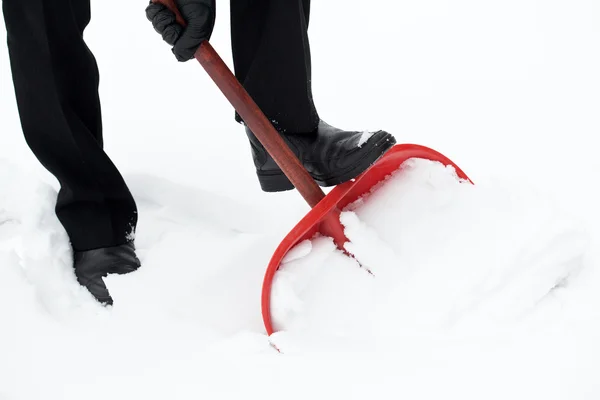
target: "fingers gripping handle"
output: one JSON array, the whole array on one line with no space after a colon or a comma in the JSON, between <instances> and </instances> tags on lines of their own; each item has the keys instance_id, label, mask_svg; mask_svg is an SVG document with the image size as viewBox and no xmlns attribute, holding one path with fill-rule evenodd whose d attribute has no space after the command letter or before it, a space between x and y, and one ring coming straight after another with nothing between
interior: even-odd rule
<instances>
[{"instance_id":1,"label":"fingers gripping handle","mask_svg":"<svg viewBox=\"0 0 600 400\"><path fill-rule=\"evenodd\" d=\"M195 58L203 67L247 125L288 178L311 207L315 206L325 197L324 193L275 129L271 123L252 99L227 66L208 42L204 41L195 54ZM179 11L174 0L153 0L154 3L161 3L175 13L179 24L183 26L188 25Z\"/></svg>"},{"instance_id":2,"label":"fingers gripping handle","mask_svg":"<svg viewBox=\"0 0 600 400\"><path fill-rule=\"evenodd\" d=\"M153 0L153 3L158 3L162 4L166 7L172 12L176 15L176 19L177 23L185 27L187 23L179 11L176 4L174 0Z\"/></svg>"}]
</instances>

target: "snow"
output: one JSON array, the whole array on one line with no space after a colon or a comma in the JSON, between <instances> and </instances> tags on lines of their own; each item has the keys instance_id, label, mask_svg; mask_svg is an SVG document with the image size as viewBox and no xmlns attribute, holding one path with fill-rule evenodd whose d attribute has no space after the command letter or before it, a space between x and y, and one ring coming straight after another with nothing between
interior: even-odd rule
<instances>
[{"instance_id":1,"label":"snow","mask_svg":"<svg viewBox=\"0 0 600 400\"><path fill-rule=\"evenodd\" d=\"M358 147L362 147L373 135L376 132L363 131L359 140Z\"/></svg>"},{"instance_id":2,"label":"snow","mask_svg":"<svg viewBox=\"0 0 600 400\"><path fill-rule=\"evenodd\" d=\"M109 2L93 2L93 21L85 34L100 66L106 150L122 171L138 203L140 220L136 240L143 267L134 273L106 279L116 306L110 310L97 305L73 277L68 240L53 212L57 185L31 154L21 134L6 49L0 52L0 399L250 398L507 399L598 399L600 346L599 209L597 136L600 132L600 53L600 8L598 1L541 2L527 0L487 3L468 0L411 2L370 1L368 12L356 0L312 3L310 28L315 102L324 119L335 126L361 131L387 129L401 142L426 144L450 157L473 179L474 185L458 181L450 169L420 160L411 160L372 195L341 215L354 253L364 268L337 252L327 237L307 241L288 254L273 291L274 318L285 330L266 338L260 314L260 292L264 271L276 246L308 209L298 193L265 194L259 190L244 129L233 121L233 110L196 63L178 64L144 17L143 4L126 3L117 14ZM227 2L223 2L212 43L231 67Z\"/></svg>"},{"instance_id":3,"label":"snow","mask_svg":"<svg viewBox=\"0 0 600 400\"><path fill-rule=\"evenodd\" d=\"M341 219L350 242L346 248L357 260L347 257L337 249L330 238L319 237L314 240L312 251L301 258L285 260L275 281L274 315L279 329L286 331L352 336L363 339L368 335L373 338L402 335L404 330L462 331L489 327L493 331L499 326L511 326L531 316L541 304L552 303L555 296L564 296L569 283L585 266L584 256L589 247L589 236L578 221L565 215L542 197L525 189L474 186L458 178L453 169L427 160L411 159L372 194L342 213Z\"/></svg>"}]
</instances>

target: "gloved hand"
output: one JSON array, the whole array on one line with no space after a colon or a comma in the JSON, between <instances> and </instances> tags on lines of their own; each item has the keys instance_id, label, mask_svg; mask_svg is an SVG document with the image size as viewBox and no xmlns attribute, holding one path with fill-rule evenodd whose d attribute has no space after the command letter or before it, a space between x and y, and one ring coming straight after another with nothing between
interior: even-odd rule
<instances>
[{"instance_id":1,"label":"gloved hand","mask_svg":"<svg viewBox=\"0 0 600 400\"><path fill-rule=\"evenodd\" d=\"M173 46L172 51L178 61L182 62L187 61L193 58L196 51L204 40L209 40L212 34L215 22L216 10L215 0L174 0L181 14L187 23L186 28L177 23L175 14L162 4L150 2L150 5L146 9L146 15L149 21L151 21L155 30L162 35L164 41Z\"/></svg>"}]
</instances>

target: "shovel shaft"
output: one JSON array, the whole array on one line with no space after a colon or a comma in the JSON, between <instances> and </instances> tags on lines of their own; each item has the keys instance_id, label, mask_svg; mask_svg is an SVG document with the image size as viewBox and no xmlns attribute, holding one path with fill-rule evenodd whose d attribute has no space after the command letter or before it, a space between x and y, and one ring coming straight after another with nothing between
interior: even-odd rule
<instances>
[{"instance_id":1,"label":"shovel shaft","mask_svg":"<svg viewBox=\"0 0 600 400\"><path fill-rule=\"evenodd\" d=\"M314 180L271 123L250 96L208 41L204 41L196 52L195 57L241 117L245 123L254 134L284 173L311 207L316 206L325 196L323 191ZM186 22L179 12L174 0L153 0L154 2L163 4L176 14L178 23L185 26Z\"/></svg>"}]
</instances>

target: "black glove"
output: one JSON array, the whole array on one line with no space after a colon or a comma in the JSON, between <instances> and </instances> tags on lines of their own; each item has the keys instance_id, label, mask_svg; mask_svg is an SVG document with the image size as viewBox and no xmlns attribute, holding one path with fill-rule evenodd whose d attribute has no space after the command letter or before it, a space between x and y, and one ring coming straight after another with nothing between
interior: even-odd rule
<instances>
[{"instance_id":1,"label":"black glove","mask_svg":"<svg viewBox=\"0 0 600 400\"><path fill-rule=\"evenodd\" d=\"M215 22L216 9L215 0L174 0L181 14L187 23L187 27L183 27L177 23L175 14L162 4L149 2L151 3L146 9L146 15L149 21L151 21L155 30L162 35L164 41L173 46L172 51L178 61L184 62L193 58L195 53L204 40L209 40L212 34Z\"/></svg>"}]
</instances>

